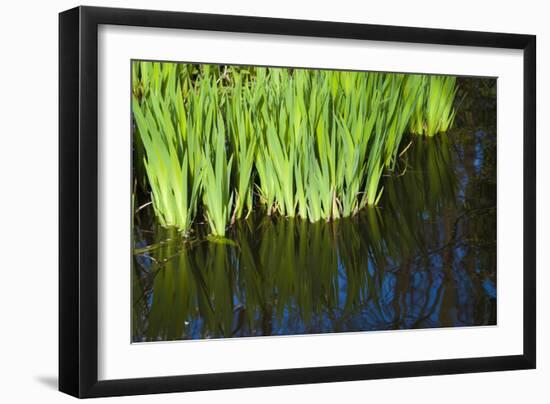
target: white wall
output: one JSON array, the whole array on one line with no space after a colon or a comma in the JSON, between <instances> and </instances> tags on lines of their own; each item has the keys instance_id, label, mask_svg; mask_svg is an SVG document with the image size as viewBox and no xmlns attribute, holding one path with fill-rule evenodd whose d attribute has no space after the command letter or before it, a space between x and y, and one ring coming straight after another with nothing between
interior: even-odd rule
<instances>
[{"instance_id":1,"label":"white wall","mask_svg":"<svg viewBox=\"0 0 550 404\"><path fill-rule=\"evenodd\" d=\"M7 403L30 402L68 402L70 398L56 391L57 365L57 12L79 4L72 1L59 1L55 4L35 1L3 2L0 30L1 63L0 67L0 249L2 256L0 294L0 400ZM547 271L550 259L549 214L543 207L550 204L550 190L544 178L550 173L550 159L545 156L550 148L550 125L544 112L549 110L550 79L544 72L550 72L550 27L543 1L526 0L504 5L502 1L463 0L451 3L440 1L364 1L342 0L329 2L288 0L264 2L257 0L204 0L197 2L167 1L91 1L88 5L160 9L400 25L527 33L538 35L538 213L538 370L528 371L343 383L149 396L109 399L118 402L172 402L205 403L217 401L232 402L315 402L324 403L364 401L444 403L485 402L548 402L550 375L550 324L546 310L550 305L550 276Z\"/></svg>"}]
</instances>

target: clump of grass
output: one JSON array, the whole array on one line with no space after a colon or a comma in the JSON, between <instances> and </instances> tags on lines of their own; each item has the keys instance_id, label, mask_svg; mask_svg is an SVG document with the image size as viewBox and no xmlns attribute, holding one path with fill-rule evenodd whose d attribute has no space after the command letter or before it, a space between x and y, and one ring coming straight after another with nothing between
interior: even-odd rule
<instances>
[{"instance_id":1,"label":"clump of grass","mask_svg":"<svg viewBox=\"0 0 550 404\"><path fill-rule=\"evenodd\" d=\"M206 215L213 236L225 237L226 226L230 219L233 202L233 193L230 187L231 172L233 157L232 155L228 160L225 143L225 133L222 120L218 118L216 127L209 142L206 143L204 149L205 160L203 186L203 200L206 210Z\"/></svg>"},{"instance_id":2,"label":"clump of grass","mask_svg":"<svg viewBox=\"0 0 550 404\"><path fill-rule=\"evenodd\" d=\"M174 226L188 234L197 215L204 215L213 236L224 237L228 227L260 205L268 215L277 214L288 218L299 217L313 222L351 216L367 206L377 205L383 191L382 176L394 169L403 136L408 130L421 128L428 135L448 129L454 116L452 108L456 82L447 77L396 74L273 68L239 68L225 66L135 62L133 66L133 109L137 130L136 155L142 161L148 180L155 214L163 226ZM142 144L142 156L137 148Z\"/></svg>"},{"instance_id":3,"label":"clump of grass","mask_svg":"<svg viewBox=\"0 0 550 404\"><path fill-rule=\"evenodd\" d=\"M183 98L180 85L181 81L177 76L176 64L155 64L151 69L145 62L133 66L141 73L142 80L140 84L146 89L146 96L141 96L141 102L135 94L132 101L133 114L144 151L142 160L151 190L151 197L155 214L163 226L174 226L187 233L190 229L197 209L197 202L201 180L201 172L193 168L190 156L198 150L183 144L187 137L187 127L176 124L186 119L182 108Z\"/></svg>"},{"instance_id":4,"label":"clump of grass","mask_svg":"<svg viewBox=\"0 0 550 404\"><path fill-rule=\"evenodd\" d=\"M247 92L249 83L245 82L245 88L243 88L243 78L235 69L231 69L231 76L234 80L233 90L232 94L227 93L225 101L228 130L231 137L230 146L235 157L236 169L234 170L235 174L235 206L232 221L237 220L242 218L246 208L246 216L252 212L253 196L253 188L252 190L253 178L254 161L256 150L256 138L250 109L250 105L244 103L243 99L250 96Z\"/></svg>"},{"instance_id":5,"label":"clump of grass","mask_svg":"<svg viewBox=\"0 0 550 404\"><path fill-rule=\"evenodd\" d=\"M261 85L257 90L260 95L257 107L261 112L258 118L261 123L259 132L260 146L256 163L260 179L260 193L269 213L276 211L286 217L300 216L314 222L322 219L329 220L352 215L367 205L375 205L381 194L380 180L385 170L393 168L398 148L416 100L417 94L409 89L408 97L404 97L405 83L419 78L389 74L350 72L313 71L297 69L291 72L275 70L262 70L257 79Z\"/></svg>"},{"instance_id":6,"label":"clump of grass","mask_svg":"<svg viewBox=\"0 0 550 404\"><path fill-rule=\"evenodd\" d=\"M453 109L454 101L457 89L456 82L456 77L448 76L418 76L421 81L419 102L416 105L410 124L410 131L415 134L428 136L431 137L438 133L447 132L452 125L455 115L455 110Z\"/></svg>"}]
</instances>

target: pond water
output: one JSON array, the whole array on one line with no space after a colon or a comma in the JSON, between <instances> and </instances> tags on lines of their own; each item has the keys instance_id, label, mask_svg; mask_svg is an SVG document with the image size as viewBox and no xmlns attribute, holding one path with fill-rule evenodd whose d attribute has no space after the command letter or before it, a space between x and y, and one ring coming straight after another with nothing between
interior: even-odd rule
<instances>
[{"instance_id":1,"label":"pond water","mask_svg":"<svg viewBox=\"0 0 550 404\"><path fill-rule=\"evenodd\" d=\"M378 207L365 209L353 218L312 224L306 221L267 217L259 212L233 226L225 244L201 240L186 242L174 231L156 226L149 206L139 212L134 229L132 341L136 342L381 330L496 325L496 141L494 104L475 103L470 109L467 98L454 129L433 138L410 137L403 143L410 146L401 157L396 174L385 178L383 195Z\"/></svg>"}]
</instances>

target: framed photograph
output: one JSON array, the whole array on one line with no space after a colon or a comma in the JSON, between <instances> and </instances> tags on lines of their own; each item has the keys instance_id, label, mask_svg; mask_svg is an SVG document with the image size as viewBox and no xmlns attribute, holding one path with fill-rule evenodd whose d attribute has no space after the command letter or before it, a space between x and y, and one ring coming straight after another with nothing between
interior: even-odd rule
<instances>
[{"instance_id":1,"label":"framed photograph","mask_svg":"<svg viewBox=\"0 0 550 404\"><path fill-rule=\"evenodd\" d=\"M60 259L59 390L79 398L463 373L536 368L535 319L535 101L536 38L526 35L175 12L79 7L59 14Z\"/></svg>"}]
</instances>

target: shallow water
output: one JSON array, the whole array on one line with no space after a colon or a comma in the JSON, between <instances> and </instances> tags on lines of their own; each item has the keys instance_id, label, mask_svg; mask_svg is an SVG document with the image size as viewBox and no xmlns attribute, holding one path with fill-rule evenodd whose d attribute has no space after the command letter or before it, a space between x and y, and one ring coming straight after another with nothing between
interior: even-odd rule
<instances>
[{"instance_id":1,"label":"shallow water","mask_svg":"<svg viewBox=\"0 0 550 404\"><path fill-rule=\"evenodd\" d=\"M175 231L156 226L148 208L141 209L134 231L136 252L133 259L133 342L250 336L491 325L496 324L496 138L494 127L494 105L466 109L457 119L457 129L430 139L412 137L404 143L413 142L402 157L396 175L385 178L384 192L378 208L367 208L354 218L313 224L297 219L269 218L259 212L233 227L228 236L231 242L223 244L200 240L185 243Z\"/></svg>"}]
</instances>

